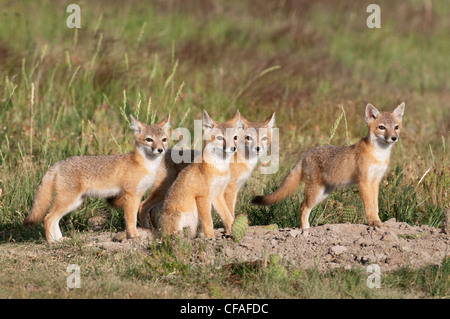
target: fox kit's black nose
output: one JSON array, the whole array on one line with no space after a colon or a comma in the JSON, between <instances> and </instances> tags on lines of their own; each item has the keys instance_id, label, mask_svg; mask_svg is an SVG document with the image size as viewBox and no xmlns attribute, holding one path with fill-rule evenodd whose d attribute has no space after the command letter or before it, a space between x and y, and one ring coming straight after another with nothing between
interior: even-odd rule
<instances>
[{"instance_id":1,"label":"fox kit's black nose","mask_svg":"<svg viewBox=\"0 0 450 319\"><path fill-rule=\"evenodd\" d=\"M396 141L397 139L397 137L391 137L392 142L393 141Z\"/></svg>"},{"instance_id":2,"label":"fox kit's black nose","mask_svg":"<svg viewBox=\"0 0 450 319\"><path fill-rule=\"evenodd\" d=\"M159 153L162 153L163 151L162 147L161 149L160 147L158 150Z\"/></svg>"},{"instance_id":3,"label":"fox kit's black nose","mask_svg":"<svg viewBox=\"0 0 450 319\"><path fill-rule=\"evenodd\" d=\"M256 152L259 152L261 148L258 146L255 148Z\"/></svg>"}]
</instances>

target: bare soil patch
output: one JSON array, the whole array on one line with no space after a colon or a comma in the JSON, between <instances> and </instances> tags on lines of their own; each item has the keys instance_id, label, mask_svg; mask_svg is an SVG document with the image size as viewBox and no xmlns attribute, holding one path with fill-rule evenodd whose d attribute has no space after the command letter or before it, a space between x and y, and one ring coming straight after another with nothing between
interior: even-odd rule
<instances>
[{"instance_id":1,"label":"bare soil patch","mask_svg":"<svg viewBox=\"0 0 450 319\"><path fill-rule=\"evenodd\" d=\"M209 263L224 265L233 262L248 262L267 259L271 254L277 254L280 259L280 263L291 268L298 268L307 269L315 267L322 271L338 268L350 269L364 267L370 264L379 264L384 271L395 270L406 266L415 268L431 264L440 264L443 258L450 256L450 235L437 228L433 228L426 225L418 226L412 226L406 223L389 220L384 223L382 228L375 228L360 224L329 224L313 227L304 233L299 228L290 228L278 229L276 225L262 226L249 226L245 236L240 243L234 242L232 238L223 235L223 229L215 229L216 237L211 240L200 238L191 240L192 249L191 256L191 262L200 264ZM120 242L114 242L112 238L114 234L106 233L97 233L89 238L88 245L107 250L136 250L145 254L149 253L148 246L151 241L157 238L153 233L147 230L141 230L142 238Z\"/></svg>"}]
</instances>

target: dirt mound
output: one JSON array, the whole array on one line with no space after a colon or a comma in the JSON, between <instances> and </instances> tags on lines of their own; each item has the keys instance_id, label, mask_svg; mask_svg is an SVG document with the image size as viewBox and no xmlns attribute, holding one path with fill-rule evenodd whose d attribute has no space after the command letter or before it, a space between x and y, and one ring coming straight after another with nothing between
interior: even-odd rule
<instances>
[{"instance_id":1,"label":"dirt mound","mask_svg":"<svg viewBox=\"0 0 450 319\"><path fill-rule=\"evenodd\" d=\"M222 228L215 230L216 238L209 240L198 238L191 240L192 248L191 262L196 263L211 263L226 264L232 262L245 262L264 259L273 254L277 254L283 265L294 268L309 268L316 267L320 270L327 270L341 267L347 269L365 267L371 264L378 264L384 271L397 269L406 266L414 268L429 264L440 264L443 258L450 255L450 235L443 232L439 229L426 226L413 226L393 220L389 220L383 224L383 228L375 228L360 224L327 224L314 227L304 232L297 228L278 229L277 225L261 226L250 226L241 242L236 244L230 237L224 237ZM89 244L107 250L116 249L130 249L141 250L143 254L148 253L148 244L154 237L151 231L141 231L144 238L119 242L112 241L110 233L100 233L92 238Z\"/></svg>"}]
</instances>

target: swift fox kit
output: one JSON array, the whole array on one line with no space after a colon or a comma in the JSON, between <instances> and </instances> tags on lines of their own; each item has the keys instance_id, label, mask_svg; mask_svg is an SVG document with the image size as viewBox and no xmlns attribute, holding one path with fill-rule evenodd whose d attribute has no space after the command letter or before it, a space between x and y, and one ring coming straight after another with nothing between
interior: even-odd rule
<instances>
[{"instance_id":1,"label":"swift fox kit","mask_svg":"<svg viewBox=\"0 0 450 319\"><path fill-rule=\"evenodd\" d=\"M309 214L313 207L327 198L336 187L358 184L369 226L381 227L381 222L378 215L378 198L379 184L388 167L391 150L393 145L398 142L405 105L404 101L391 112L380 112L371 104L366 105L365 117L369 130L368 135L352 146L320 146L306 151L286 177L280 187L274 193L264 196L256 196L252 203L265 205L277 203L294 193L302 180L305 184L305 195L300 210L300 227L304 229L309 228Z\"/></svg>"},{"instance_id":2,"label":"swift fox kit","mask_svg":"<svg viewBox=\"0 0 450 319\"><path fill-rule=\"evenodd\" d=\"M233 217L235 216L235 208L237 196L242 186L247 182L256 166L259 156L266 153L267 149L271 142L272 136L272 129L275 124L275 113L273 113L267 120L261 123L255 122L251 122L241 116L244 126L243 136L239 139L238 148L233 160L230 165L230 171L231 173L230 180L224 194L225 200L229 210Z\"/></svg>"},{"instance_id":3,"label":"swift fox kit","mask_svg":"<svg viewBox=\"0 0 450 319\"><path fill-rule=\"evenodd\" d=\"M225 202L223 194L230 179L230 171L229 166L234 154L237 150L238 130L242 128L242 122L238 115L228 122L220 123L212 120L205 110L203 116L203 129L205 137L205 144L202 154L202 161L198 163L194 162L181 171L165 196L160 219L158 225L162 235L171 235L182 231L186 227L190 227L190 236L195 237L199 223L206 237L214 238L211 210L211 206L214 201L218 213L224 224L226 233L230 233L233 218Z\"/></svg>"},{"instance_id":4,"label":"swift fox kit","mask_svg":"<svg viewBox=\"0 0 450 319\"><path fill-rule=\"evenodd\" d=\"M124 208L126 224L126 237L131 238L139 236L136 226L137 213L142 195L152 186L158 168L168 145L169 114L161 123L154 125L147 125L138 121L131 116L131 127L134 131L136 146L134 152L113 156L79 156L71 157L56 163L46 172L37 189L32 209L24 222L25 225L35 225L43 218L49 208L49 212L45 218L45 229L47 242L59 241L63 237L58 223L62 217L79 207L87 197L114 198L113 203Z\"/></svg>"},{"instance_id":5,"label":"swift fox kit","mask_svg":"<svg viewBox=\"0 0 450 319\"><path fill-rule=\"evenodd\" d=\"M230 213L234 217L235 206L238 193L240 189L250 177L257 163L258 158L260 154L265 154L268 146L271 142L272 130L275 124L275 113L266 121L261 123L248 121L237 111L236 117L238 114L243 122L244 130L238 135L238 147L233 159L230 164L230 180L224 194L224 198ZM150 229L148 218L148 214L154 228L158 228L159 213L166 193L177 177L180 172L189 164L187 163L174 163L171 159L169 150L160 167L152 190L148 198L142 202L139 212L140 224ZM196 155L195 151L191 150L191 163ZM212 204L217 210L216 203Z\"/></svg>"}]
</instances>

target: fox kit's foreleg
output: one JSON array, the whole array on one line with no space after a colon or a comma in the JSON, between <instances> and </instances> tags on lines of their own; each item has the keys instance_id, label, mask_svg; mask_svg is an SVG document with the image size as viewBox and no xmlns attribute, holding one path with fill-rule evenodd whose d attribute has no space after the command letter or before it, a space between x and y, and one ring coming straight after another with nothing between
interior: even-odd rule
<instances>
[{"instance_id":1,"label":"fox kit's foreleg","mask_svg":"<svg viewBox=\"0 0 450 319\"><path fill-rule=\"evenodd\" d=\"M137 216L141 197L135 194L133 195L129 194L125 194L124 209L125 218L126 222L126 234L128 239L135 238L140 236L136 226L137 224Z\"/></svg>"},{"instance_id":2,"label":"fox kit's foreleg","mask_svg":"<svg viewBox=\"0 0 450 319\"><path fill-rule=\"evenodd\" d=\"M232 218L234 219L235 215L235 210L238 192L235 188L227 187L224 193L224 197L228 210L229 211Z\"/></svg>"},{"instance_id":3,"label":"fox kit's foreleg","mask_svg":"<svg viewBox=\"0 0 450 319\"><path fill-rule=\"evenodd\" d=\"M126 228L125 232L121 232L114 237L114 241L121 241L127 239L131 239L141 237L136 227L138 211L140 202L140 196L136 195L129 194L125 192L124 194L119 197L120 203L124 210L124 215L126 224Z\"/></svg>"},{"instance_id":4,"label":"fox kit's foreleg","mask_svg":"<svg viewBox=\"0 0 450 319\"><path fill-rule=\"evenodd\" d=\"M374 226L381 227L382 225L381 221L378 215L378 204L379 180L373 181L371 182L367 179L361 179L358 184L360 192L363 202L365 211L369 226Z\"/></svg>"},{"instance_id":5,"label":"fox kit's foreleg","mask_svg":"<svg viewBox=\"0 0 450 319\"><path fill-rule=\"evenodd\" d=\"M209 198L204 196L200 196L196 198L196 202L198 214L204 234L206 238L214 238L213 225L211 211L211 204Z\"/></svg>"},{"instance_id":6,"label":"fox kit's foreleg","mask_svg":"<svg viewBox=\"0 0 450 319\"><path fill-rule=\"evenodd\" d=\"M234 220L234 215L233 217L227 205L228 204L225 199L223 194L219 194L215 199L213 203L213 205L220 217L224 225L226 235L227 234L231 234L231 227Z\"/></svg>"}]
</instances>

